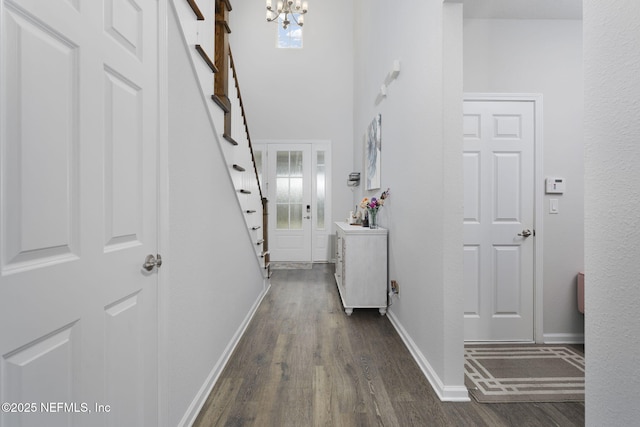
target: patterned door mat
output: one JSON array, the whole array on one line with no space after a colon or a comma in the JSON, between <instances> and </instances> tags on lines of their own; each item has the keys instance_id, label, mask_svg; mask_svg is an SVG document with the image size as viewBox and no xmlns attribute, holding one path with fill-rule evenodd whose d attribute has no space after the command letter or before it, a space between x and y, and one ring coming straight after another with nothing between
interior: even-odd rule
<instances>
[{"instance_id":1,"label":"patterned door mat","mask_svg":"<svg viewBox=\"0 0 640 427\"><path fill-rule=\"evenodd\" d=\"M585 366L584 355L568 346L514 345L465 345L465 383L470 393L480 403L530 402L551 402L584 401L584 378Z\"/></svg>"}]
</instances>

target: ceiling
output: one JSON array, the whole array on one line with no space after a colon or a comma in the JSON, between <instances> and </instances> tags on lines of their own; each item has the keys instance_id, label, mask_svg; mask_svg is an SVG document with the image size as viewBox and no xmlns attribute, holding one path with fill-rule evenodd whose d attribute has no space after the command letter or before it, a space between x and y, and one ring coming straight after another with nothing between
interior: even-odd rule
<instances>
[{"instance_id":1,"label":"ceiling","mask_svg":"<svg viewBox=\"0 0 640 427\"><path fill-rule=\"evenodd\" d=\"M582 20L582 0L464 0L464 18L471 19L557 19Z\"/></svg>"}]
</instances>

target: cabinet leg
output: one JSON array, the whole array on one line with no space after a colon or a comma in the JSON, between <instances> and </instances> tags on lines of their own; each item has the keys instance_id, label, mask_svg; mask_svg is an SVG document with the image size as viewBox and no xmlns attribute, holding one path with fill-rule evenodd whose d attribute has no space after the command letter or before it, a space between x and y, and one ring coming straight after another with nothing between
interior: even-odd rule
<instances>
[{"instance_id":1,"label":"cabinet leg","mask_svg":"<svg viewBox=\"0 0 640 427\"><path fill-rule=\"evenodd\" d=\"M387 308L379 308L380 315L383 316L386 314L387 310Z\"/></svg>"},{"instance_id":2,"label":"cabinet leg","mask_svg":"<svg viewBox=\"0 0 640 427\"><path fill-rule=\"evenodd\" d=\"M345 312L347 316L351 316L352 312L353 312L353 308L347 308L346 307Z\"/></svg>"}]
</instances>

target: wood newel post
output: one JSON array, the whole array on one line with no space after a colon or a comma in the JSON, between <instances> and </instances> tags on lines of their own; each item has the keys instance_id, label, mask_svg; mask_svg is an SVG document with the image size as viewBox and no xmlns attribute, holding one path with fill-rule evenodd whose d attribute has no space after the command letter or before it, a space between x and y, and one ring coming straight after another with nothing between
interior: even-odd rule
<instances>
[{"instance_id":1,"label":"wood newel post","mask_svg":"<svg viewBox=\"0 0 640 427\"><path fill-rule=\"evenodd\" d=\"M268 201L267 197L262 197L263 219L263 239L264 241L263 245L263 249L265 253L264 265L267 270L267 277L270 277L271 271L270 266L269 237L268 232L269 222Z\"/></svg>"}]
</instances>

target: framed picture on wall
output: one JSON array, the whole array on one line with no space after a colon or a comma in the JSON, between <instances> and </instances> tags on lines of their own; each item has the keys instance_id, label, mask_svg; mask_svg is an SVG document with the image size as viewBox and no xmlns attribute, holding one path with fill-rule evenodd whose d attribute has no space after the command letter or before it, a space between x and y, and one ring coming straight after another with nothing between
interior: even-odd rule
<instances>
[{"instance_id":1,"label":"framed picture on wall","mask_svg":"<svg viewBox=\"0 0 640 427\"><path fill-rule=\"evenodd\" d=\"M379 189L381 184L381 114L378 114L369 125L367 132L365 144L366 179L366 189L369 190Z\"/></svg>"}]
</instances>

